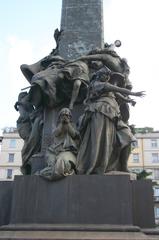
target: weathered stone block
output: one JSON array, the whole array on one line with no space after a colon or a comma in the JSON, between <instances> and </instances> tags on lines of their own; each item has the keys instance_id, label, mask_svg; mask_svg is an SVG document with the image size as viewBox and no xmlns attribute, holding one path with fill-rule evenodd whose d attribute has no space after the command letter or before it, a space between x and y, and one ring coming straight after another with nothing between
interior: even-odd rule
<instances>
[{"instance_id":1,"label":"weathered stone block","mask_svg":"<svg viewBox=\"0 0 159 240\"><path fill-rule=\"evenodd\" d=\"M63 32L61 36L61 40L59 46L59 51L60 55L67 59L70 59L78 57L81 55L85 54L91 50L98 47L100 48L104 46L103 31L103 0L81 0L71 1L63 0L62 13L61 24L61 28Z\"/></svg>"},{"instance_id":2,"label":"weathered stone block","mask_svg":"<svg viewBox=\"0 0 159 240\"><path fill-rule=\"evenodd\" d=\"M11 219L11 223L63 223L104 224L133 224L132 211L132 205L131 184L128 176L102 176L94 175L86 176L72 176L56 182L48 182L37 176L17 176L15 180L13 196Z\"/></svg>"},{"instance_id":3,"label":"weathered stone block","mask_svg":"<svg viewBox=\"0 0 159 240\"><path fill-rule=\"evenodd\" d=\"M8 224L10 220L11 204L12 198L12 194L13 182L9 181L3 181L1 182L0 183L0 225L4 225Z\"/></svg>"}]
</instances>

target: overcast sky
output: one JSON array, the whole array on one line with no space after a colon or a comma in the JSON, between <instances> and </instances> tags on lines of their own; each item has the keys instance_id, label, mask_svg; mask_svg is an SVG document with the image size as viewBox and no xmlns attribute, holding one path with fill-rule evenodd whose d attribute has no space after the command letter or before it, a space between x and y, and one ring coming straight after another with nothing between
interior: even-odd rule
<instances>
[{"instance_id":1,"label":"overcast sky","mask_svg":"<svg viewBox=\"0 0 159 240\"><path fill-rule=\"evenodd\" d=\"M55 46L53 37L54 29L60 28L61 6L61 0L9 0L1 1L0 12L0 61L1 71L0 118L0 129L9 126L16 126L16 121L18 115L13 107L21 88L28 86L27 82L20 71L19 66L24 63L31 64L39 60L50 53ZM136 127L143 127L147 126L154 127L155 130L159 130L159 124L158 101L159 96L158 85L158 75L159 63L158 59L159 49L159 35L158 31L159 17L158 11L159 7L159 0L103 0L104 4L104 32L105 42L111 43L118 39L122 40L122 46L117 51L121 57L126 57L131 68L130 80L132 81L134 91L146 90L146 97L140 99L136 99L137 103L135 107L131 107L131 114L130 123L136 125Z\"/></svg>"}]
</instances>

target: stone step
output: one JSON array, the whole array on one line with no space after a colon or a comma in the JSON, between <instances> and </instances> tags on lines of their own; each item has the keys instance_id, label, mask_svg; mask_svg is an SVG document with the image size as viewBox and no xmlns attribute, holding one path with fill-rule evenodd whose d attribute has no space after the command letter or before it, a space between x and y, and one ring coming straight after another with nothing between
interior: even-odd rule
<instances>
[{"instance_id":1,"label":"stone step","mask_svg":"<svg viewBox=\"0 0 159 240\"><path fill-rule=\"evenodd\" d=\"M17 240L21 239L22 240L34 240L32 239L41 240L51 240L49 239L56 240L152 240L156 239L156 238L149 236L146 235L140 232L90 232L84 231L86 232L80 231L1 231L0 234L0 239L7 240Z\"/></svg>"},{"instance_id":2,"label":"stone step","mask_svg":"<svg viewBox=\"0 0 159 240\"><path fill-rule=\"evenodd\" d=\"M130 225L118 225L96 224L9 224L11 225L0 226L0 239L9 240L16 240L20 239L27 240L35 239L42 240L50 240L48 239L57 240L96 240L135 240L150 240L159 239L159 235L149 236L143 233L140 228L135 226ZM149 229L149 233L153 235L153 229L151 232Z\"/></svg>"},{"instance_id":3,"label":"stone step","mask_svg":"<svg viewBox=\"0 0 159 240\"><path fill-rule=\"evenodd\" d=\"M128 225L121 225L101 224L41 224L33 223L31 224L12 224L0 226L0 231L70 231L97 232L140 232L141 230L138 226Z\"/></svg>"}]
</instances>

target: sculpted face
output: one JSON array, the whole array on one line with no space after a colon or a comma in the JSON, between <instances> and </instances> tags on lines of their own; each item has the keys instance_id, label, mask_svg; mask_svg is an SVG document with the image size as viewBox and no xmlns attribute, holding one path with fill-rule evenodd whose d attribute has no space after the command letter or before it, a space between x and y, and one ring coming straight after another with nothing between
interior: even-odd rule
<instances>
[{"instance_id":1,"label":"sculpted face","mask_svg":"<svg viewBox=\"0 0 159 240\"><path fill-rule=\"evenodd\" d=\"M61 110L60 113L59 117L61 122L63 123L67 123L71 121L72 117L70 110L67 108L65 108Z\"/></svg>"},{"instance_id":2,"label":"sculpted face","mask_svg":"<svg viewBox=\"0 0 159 240\"><path fill-rule=\"evenodd\" d=\"M110 78L110 73L109 72L101 74L100 78L98 79L102 82L108 82Z\"/></svg>"},{"instance_id":3,"label":"sculpted face","mask_svg":"<svg viewBox=\"0 0 159 240\"><path fill-rule=\"evenodd\" d=\"M90 64L93 69L98 70L103 67L103 63L100 61L92 61L92 63Z\"/></svg>"}]
</instances>

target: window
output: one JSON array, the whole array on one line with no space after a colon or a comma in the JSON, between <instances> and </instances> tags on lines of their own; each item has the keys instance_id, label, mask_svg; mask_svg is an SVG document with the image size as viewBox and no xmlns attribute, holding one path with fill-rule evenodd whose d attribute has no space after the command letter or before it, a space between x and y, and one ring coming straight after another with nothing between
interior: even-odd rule
<instances>
[{"instance_id":1,"label":"window","mask_svg":"<svg viewBox=\"0 0 159 240\"><path fill-rule=\"evenodd\" d=\"M158 153L152 153L152 163L159 163L159 160Z\"/></svg>"},{"instance_id":2,"label":"window","mask_svg":"<svg viewBox=\"0 0 159 240\"><path fill-rule=\"evenodd\" d=\"M133 162L135 163L139 163L139 154L138 153L134 153L133 156Z\"/></svg>"},{"instance_id":3,"label":"window","mask_svg":"<svg viewBox=\"0 0 159 240\"><path fill-rule=\"evenodd\" d=\"M11 169L7 169L7 179L12 179L13 170Z\"/></svg>"},{"instance_id":4,"label":"window","mask_svg":"<svg viewBox=\"0 0 159 240\"><path fill-rule=\"evenodd\" d=\"M157 187L155 187L153 188L154 192L154 199L155 201L159 201L159 188Z\"/></svg>"},{"instance_id":5,"label":"window","mask_svg":"<svg viewBox=\"0 0 159 240\"><path fill-rule=\"evenodd\" d=\"M156 207L154 208L155 212L155 218L159 218L159 207Z\"/></svg>"},{"instance_id":6,"label":"window","mask_svg":"<svg viewBox=\"0 0 159 240\"><path fill-rule=\"evenodd\" d=\"M154 179L157 180L159 179L159 169L154 169Z\"/></svg>"},{"instance_id":7,"label":"window","mask_svg":"<svg viewBox=\"0 0 159 240\"><path fill-rule=\"evenodd\" d=\"M131 170L131 172L138 174L144 170L141 168L136 168L138 169L134 168L129 169Z\"/></svg>"},{"instance_id":8,"label":"window","mask_svg":"<svg viewBox=\"0 0 159 240\"><path fill-rule=\"evenodd\" d=\"M153 148L157 148L157 139L151 139L151 147Z\"/></svg>"},{"instance_id":9,"label":"window","mask_svg":"<svg viewBox=\"0 0 159 240\"><path fill-rule=\"evenodd\" d=\"M14 162L14 154L13 153L9 153L8 160L8 162Z\"/></svg>"},{"instance_id":10,"label":"window","mask_svg":"<svg viewBox=\"0 0 159 240\"><path fill-rule=\"evenodd\" d=\"M15 148L16 146L16 139L11 139L10 142L9 147L11 148Z\"/></svg>"},{"instance_id":11,"label":"window","mask_svg":"<svg viewBox=\"0 0 159 240\"><path fill-rule=\"evenodd\" d=\"M154 195L155 197L159 197L159 188L156 188L155 186L154 191Z\"/></svg>"}]
</instances>

